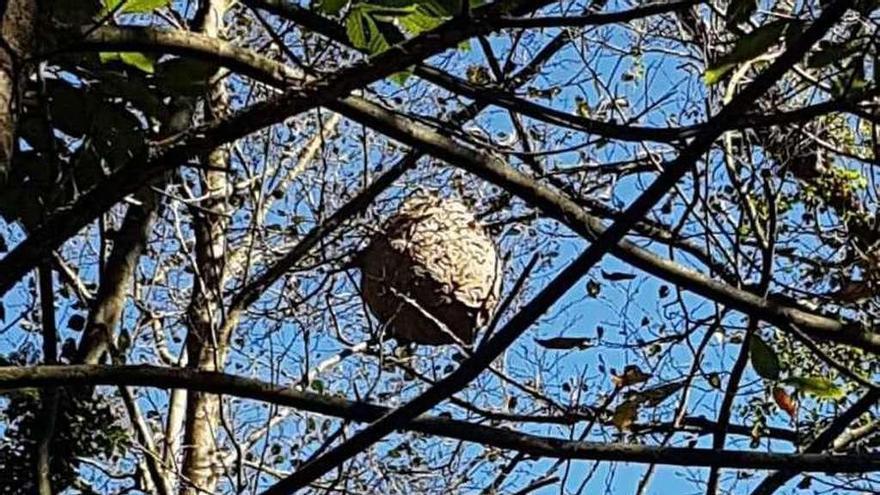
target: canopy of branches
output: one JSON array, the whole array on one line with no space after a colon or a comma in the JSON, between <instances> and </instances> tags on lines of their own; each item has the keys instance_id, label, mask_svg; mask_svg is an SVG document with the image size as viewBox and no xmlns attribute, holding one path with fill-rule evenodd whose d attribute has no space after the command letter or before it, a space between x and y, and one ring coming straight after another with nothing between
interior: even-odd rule
<instances>
[{"instance_id":1,"label":"canopy of branches","mask_svg":"<svg viewBox=\"0 0 880 495\"><path fill-rule=\"evenodd\" d=\"M880 161L880 3L876 0L236 0L6 0L0 11L0 494L245 493L677 493L872 492L880 490L879 412L880 228L876 174ZM427 192L458 206L430 221L451 228L431 235L431 246L372 252L370 242L408 243L413 232L383 231L406 202ZM403 300L416 303L409 316L442 330L448 315L430 315L453 300L476 301L461 310L463 339L415 336L393 309ZM373 267L431 273L443 289L424 291L364 279L360 264L369 251ZM481 283L465 287L456 269ZM480 233L459 240L449 229Z\"/></svg>"}]
</instances>

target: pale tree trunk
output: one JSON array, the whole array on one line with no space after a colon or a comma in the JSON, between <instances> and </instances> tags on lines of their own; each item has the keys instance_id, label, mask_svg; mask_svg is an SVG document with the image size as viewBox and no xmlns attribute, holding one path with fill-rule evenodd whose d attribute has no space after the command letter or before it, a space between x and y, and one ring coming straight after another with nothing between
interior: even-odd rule
<instances>
[{"instance_id":1,"label":"pale tree trunk","mask_svg":"<svg viewBox=\"0 0 880 495\"><path fill-rule=\"evenodd\" d=\"M202 195L207 197L193 215L197 269L188 313L189 329L187 340L188 366L207 371L222 370L226 360L229 328L224 327L222 289L226 276L227 249L226 240L228 201L230 187L226 171L229 165L228 148L222 147L214 150L203 158L203 163L210 166L202 174ZM221 404L219 396L205 393L190 393L188 399L184 439L184 454L180 494L214 493L220 472L216 444L220 426ZM223 29L223 15L227 7L227 0L206 0L197 18L196 26L205 36L220 37ZM219 119L229 112L228 94L220 74L216 75L208 92L205 108L207 121Z\"/></svg>"},{"instance_id":2,"label":"pale tree trunk","mask_svg":"<svg viewBox=\"0 0 880 495\"><path fill-rule=\"evenodd\" d=\"M37 16L37 0L0 0L0 18L2 22L0 45L0 186L5 185L9 172L10 164L15 147L14 139L21 88L26 76L23 63L33 52L35 27Z\"/></svg>"}]
</instances>

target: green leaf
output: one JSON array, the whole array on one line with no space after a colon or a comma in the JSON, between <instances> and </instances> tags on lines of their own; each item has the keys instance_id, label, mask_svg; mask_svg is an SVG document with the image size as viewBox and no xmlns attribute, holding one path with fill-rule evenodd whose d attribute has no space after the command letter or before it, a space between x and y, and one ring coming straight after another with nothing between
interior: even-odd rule
<instances>
[{"instance_id":1,"label":"green leaf","mask_svg":"<svg viewBox=\"0 0 880 495\"><path fill-rule=\"evenodd\" d=\"M417 6L410 14L403 16L398 19L401 27L408 33L412 35L417 35L423 32L428 31L437 27L443 23L447 17L434 15L422 6Z\"/></svg>"},{"instance_id":2,"label":"green leaf","mask_svg":"<svg viewBox=\"0 0 880 495\"><path fill-rule=\"evenodd\" d=\"M319 0L316 6L316 9L321 12L332 16L337 14L348 4L348 0Z\"/></svg>"},{"instance_id":3,"label":"green leaf","mask_svg":"<svg viewBox=\"0 0 880 495\"><path fill-rule=\"evenodd\" d=\"M162 8L170 4L172 0L103 0L104 9L103 12L105 14L112 11L118 7L123 1L124 3L117 13L149 13L156 9Z\"/></svg>"},{"instance_id":4,"label":"green leaf","mask_svg":"<svg viewBox=\"0 0 880 495\"><path fill-rule=\"evenodd\" d=\"M776 380L779 378L780 368L778 357L773 349L768 345L757 335L752 335L748 343L751 363L756 373L763 378L769 380Z\"/></svg>"},{"instance_id":5,"label":"green leaf","mask_svg":"<svg viewBox=\"0 0 880 495\"><path fill-rule=\"evenodd\" d=\"M380 53L388 49L390 46L384 35L381 32L376 22L372 16L367 15L365 18L368 29L368 38L367 49L370 54L375 54Z\"/></svg>"},{"instance_id":6,"label":"green leaf","mask_svg":"<svg viewBox=\"0 0 880 495\"><path fill-rule=\"evenodd\" d=\"M839 387L831 380L827 378L819 376L810 376L806 377L791 377L785 380L784 383L792 386L802 392L807 393L821 399L837 400L843 398L845 394L843 390Z\"/></svg>"},{"instance_id":7,"label":"green leaf","mask_svg":"<svg viewBox=\"0 0 880 495\"><path fill-rule=\"evenodd\" d=\"M704 75L704 82L707 86L711 86L719 82L723 76L733 68L736 64L723 64L723 65L712 67L714 68L707 69Z\"/></svg>"},{"instance_id":8,"label":"green leaf","mask_svg":"<svg viewBox=\"0 0 880 495\"><path fill-rule=\"evenodd\" d=\"M99 55L100 62L105 63L118 61L138 69L148 74L154 74L154 61L151 57L139 52L101 52Z\"/></svg>"},{"instance_id":9,"label":"green leaf","mask_svg":"<svg viewBox=\"0 0 880 495\"><path fill-rule=\"evenodd\" d=\"M718 82L720 78L736 65L752 59L764 53L777 42L790 24L789 20L779 20L760 27L747 34L738 40L731 51L722 57L705 72L704 79L707 85L712 85Z\"/></svg>"},{"instance_id":10,"label":"green leaf","mask_svg":"<svg viewBox=\"0 0 880 495\"><path fill-rule=\"evenodd\" d=\"M120 57L121 61L148 74L154 74L154 59L140 52L121 52Z\"/></svg>"},{"instance_id":11,"label":"green leaf","mask_svg":"<svg viewBox=\"0 0 880 495\"><path fill-rule=\"evenodd\" d=\"M392 74L389 78L394 84L401 87L405 85L406 82L413 73L412 69L409 69Z\"/></svg>"},{"instance_id":12,"label":"green leaf","mask_svg":"<svg viewBox=\"0 0 880 495\"><path fill-rule=\"evenodd\" d=\"M323 393L325 389L324 384L321 380L315 380L311 382L310 387L311 389L320 394Z\"/></svg>"},{"instance_id":13,"label":"green leaf","mask_svg":"<svg viewBox=\"0 0 880 495\"><path fill-rule=\"evenodd\" d=\"M461 8L460 0L416 0L416 4L425 12L429 15L440 18L445 17L450 17L460 12Z\"/></svg>"},{"instance_id":14,"label":"green leaf","mask_svg":"<svg viewBox=\"0 0 880 495\"><path fill-rule=\"evenodd\" d=\"M349 39L355 48L367 48L368 34L367 30L364 26L366 15L362 9L357 8L350 11L346 19L346 31Z\"/></svg>"}]
</instances>

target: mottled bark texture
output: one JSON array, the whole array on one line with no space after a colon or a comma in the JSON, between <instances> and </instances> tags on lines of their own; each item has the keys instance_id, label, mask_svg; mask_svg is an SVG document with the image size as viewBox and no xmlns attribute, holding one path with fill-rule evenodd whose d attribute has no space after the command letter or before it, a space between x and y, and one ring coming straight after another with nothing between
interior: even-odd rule
<instances>
[{"instance_id":1,"label":"mottled bark texture","mask_svg":"<svg viewBox=\"0 0 880 495\"><path fill-rule=\"evenodd\" d=\"M33 51L35 27L37 16L37 0L2 0L0 4L0 14L2 18L0 30L0 186L5 185L15 147L14 137L20 98L20 89L26 74L24 63Z\"/></svg>"},{"instance_id":2,"label":"mottled bark texture","mask_svg":"<svg viewBox=\"0 0 880 495\"><path fill-rule=\"evenodd\" d=\"M202 193L206 198L193 213L193 222L197 268L188 313L189 331L187 339L188 366L196 369L210 371L222 370L226 361L228 340L231 327L224 325L222 290L226 276L227 247L226 239L229 184L226 172L229 164L228 148L218 147L201 159L208 166L201 176ZM216 457L216 446L222 412L220 397L214 394L190 393L187 407L184 440L183 478L180 487L180 494L214 493L220 472ZM196 29L209 37L220 37L223 30L223 16L227 7L227 0L207 0L202 6L195 24ZM209 89L205 105L205 117L208 122L223 118L229 111L228 95L222 74L217 73Z\"/></svg>"}]
</instances>

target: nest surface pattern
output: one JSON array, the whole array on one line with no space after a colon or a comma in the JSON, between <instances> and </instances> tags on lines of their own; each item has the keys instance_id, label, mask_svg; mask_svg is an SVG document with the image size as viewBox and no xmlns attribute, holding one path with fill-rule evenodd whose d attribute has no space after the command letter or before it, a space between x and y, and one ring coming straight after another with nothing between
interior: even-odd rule
<instances>
[{"instance_id":1,"label":"nest surface pattern","mask_svg":"<svg viewBox=\"0 0 880 495\"><path fill-rule=\"evenodd\" d=\"M499 299L501 272L495 244L465 205L459 201L423 194L408 199L397 213L387 221L379 233L373 237L361 260L362 288L367 305L380 321L387 325L391 334L401 340L428 345L450 344L457 339L468 344L473 341L475 330L487 322Z\"/></svg>"}]
</instances>

